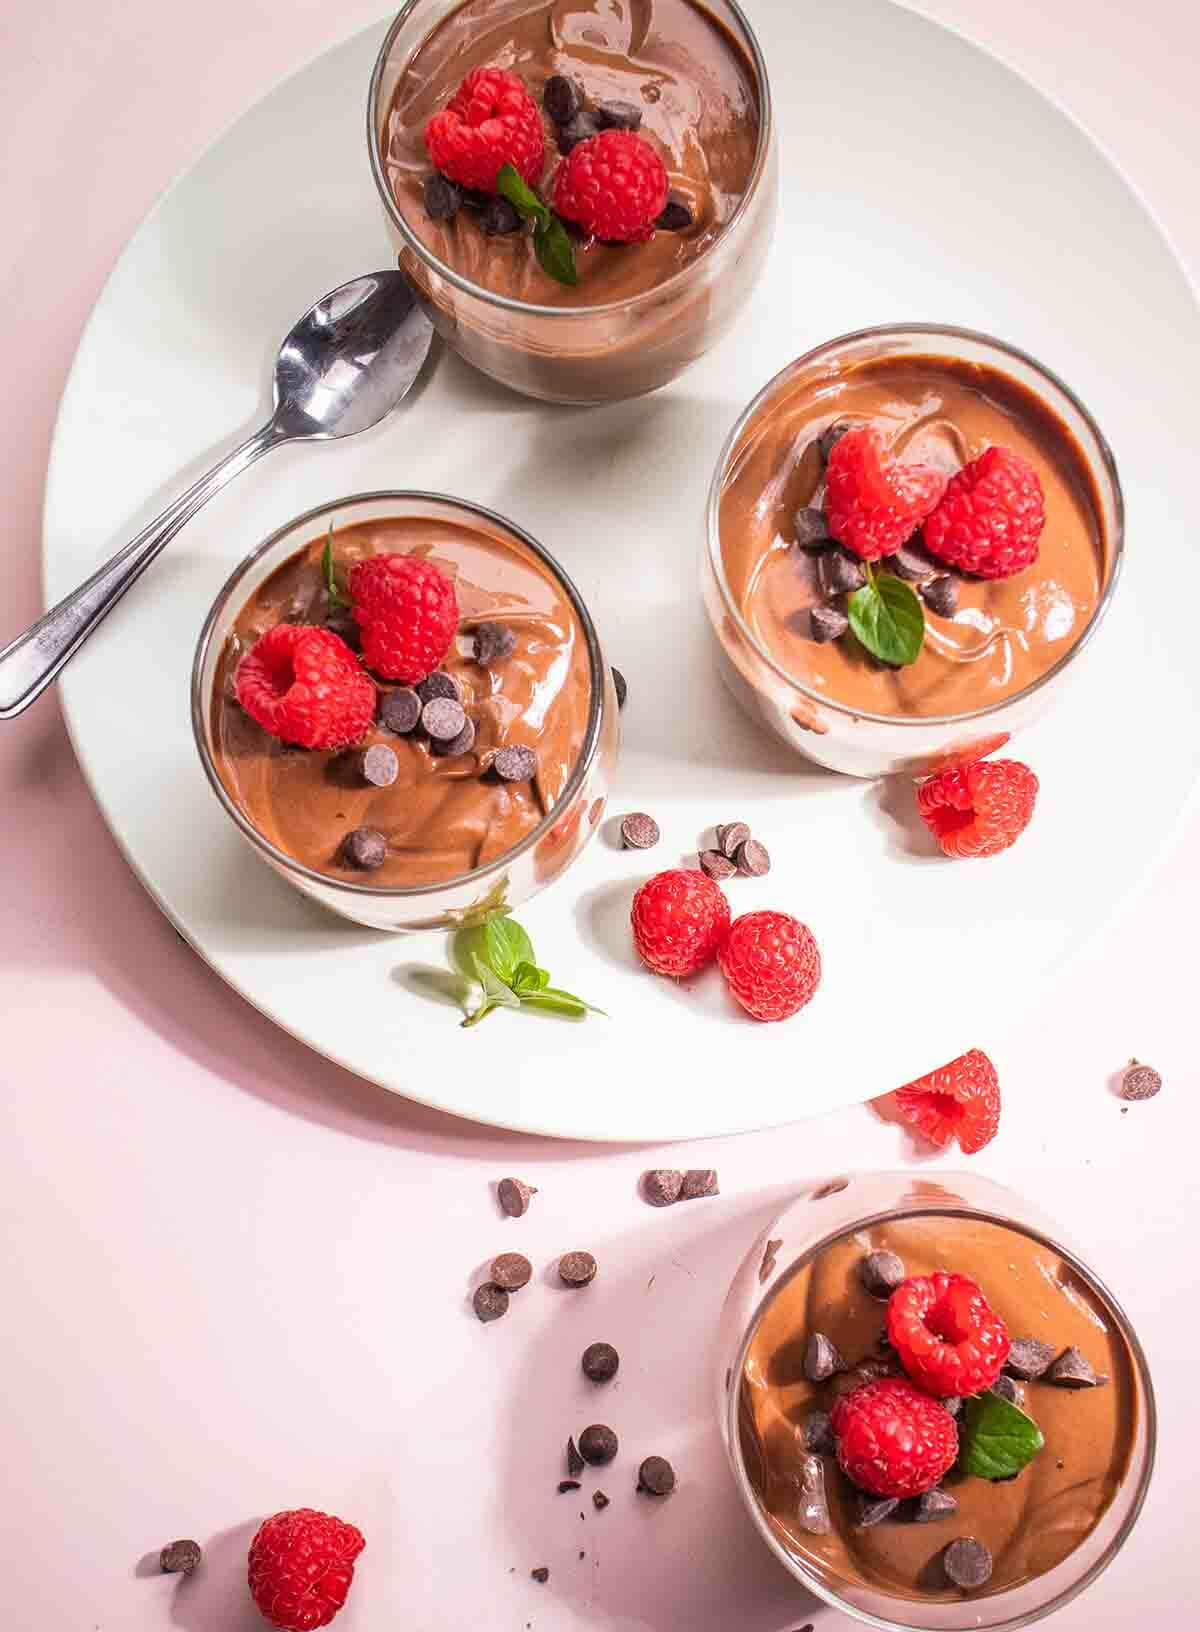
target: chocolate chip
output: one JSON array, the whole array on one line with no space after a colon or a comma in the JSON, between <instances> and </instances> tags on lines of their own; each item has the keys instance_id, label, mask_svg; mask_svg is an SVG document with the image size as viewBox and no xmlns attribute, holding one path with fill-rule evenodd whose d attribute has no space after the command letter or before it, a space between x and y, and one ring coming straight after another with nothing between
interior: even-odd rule
<instances>
[{"instance_id":1,"label":"chocolate chip","mask_svg":"<svg viewBox=\"0 0 1200 1632\"><path fill-rule=\"evenodd\" d=\"M955 1497L939 1487L934 1487L920 1495L913 1513L914 1521L920 1523L931 1523L949 1517L957 1511L958 1503Z\"/></svg>"},{"instance_id":2,"label":"chocolate chip","mask_svg":"<svg viewBox=\"0 0 1200 1632\"><path fill-rule=\"evenodd\" d=\"M343 609L332 611L325 623L325 628L342 640L355 652L361 651L361 629L351 612Z\"/></svg>"},{"instance_id":3,"label":"chocolate chip","mask_svg":"<svg viewBox=\"0 0 1200 1632\"><path fill-rule=\"evenodd\" d=\"M737 873L737 864L717 850L711 849L700 852L699 865L706 876L718 882L726 881Z\"/></svg>"},{"instance_id":4,"label":"chocolate chip","mask_svg":"<svg viewBox=\"0 0 1200 1632\"><path fill-rule=\"evenodd\" d=\"M516 1291L527 1285L532 1276L532 1266L528 1258L519 1253L509 1252L498 1256L489 1267L492 1283L508 1292Z\"/></svg>"},{"instance_id":5,"label":"chocolate chip","mask_svg":"<svg viewBox=\"0 0 1200 1632\"><path fill-rule=\"evenodd\" d=\"M1001 1374L990 1387L989 1391L1019 1408L1024 1407L1025 1393L1021 1384L1009 1376Z\"/></svg>"},{"instance_id":6,"label":"chocolate chip","mask_svg":"<svg viewBox=\"0 0 1200 1632\"><path fill-rule=\"evenodd\" d=\"M486 1282L476 1289L473 1298L474 1311L481 1322L489 1323L499 1319L507 1313L509 1306L509 1293L501 1287Z\"/></svg>"},{"instance_id":7,"label":"chocolate chip","mask_svg":"<svg viewBox=\"0 0 1200 1632\"><path fill-rule=\"evenodd\" d=\"M386 729L396 734L405 735L413 731L419 723L422 709L422 702L416 690L406 687L399 687L382 693L377 710L378 721Z\"/></svg>"},{"instance_id":8,"label":"chocolate chip","mask_svg":"<svg viewBox=\"0 0 1200 1632\"><path fill-rule=\"evenodd\" d=\"M930 578L941 570L935 561L917 546L911 544L902 547L887 558L887 566L895 575L908 582L919 582Z\"/></svg>"},{"instance_id":9,"label":"chocolate chip","mask_svg":"<svg viewBox=\"0 0 1200 1632\"><path fill-rule=\"evenodd\" d=\"M558 1273L563 1283L574 1288L585 1286L593 1280L597 1272L597 1261L589 1251L573 1251L561 1256L558 1265Z\"/></svg>"},{"instance_id":10,"label":"chocolate chip","mask_svg":"<svg viewBox=\"0 0 1200 1632\"><path fill-rule=\"evenodd\" d=\"M859 1272L861 1281L866 1291L875 1298L887 1300L891 1294L906 1278L905 1264L896 1253L878 1248L868 1253L859 1262Z\"/></svg>"},{"instance_id":11,"label":"chocolate chip","mask_svg":"<svg viewBox=\"0 0 1200 1632\"><path fill-rule=\"evenodd\" d=\"M942 1406L952 1417L956 1417L960 1414L962 1406L962 1399L958 1396L949 1396L943 1398L941 1402Z\"/></svg>"},{"instance_id":12,"label":"chocolate chip","mask_svg":"<svg viewBox=\"0 0 1200 1632\"><path fill-rule=\"evenodd\" d=\"M599 121L593 113L580 111L567 122L559 127L556 134L559 151L566 156L580 143L598 134L601 128Z\"/></svg>"},{"instance_id":13,"label":"chocolate chip","mask_svg":"<svg viewBox=\"0 0 1200 1632\"><path fill-rule=\"evenodd\" d=\"M770 858L766 847L757 840L749 839L739 847L735 858L738 873L745 877L763 877L770 871Z\"/></svg>"},{"instance_id":14,"label":"chocolate chip","mask_svg":"<svg viewBox=\"0 0 1200 1632\"><path fill-rule=\"evenodd\" d=\"M1079 1349L1072 1345L1063 1351L1045 1371L1045 1381L1061 1387L1082 1388L1097 1386L1099 1379L1094 1369Z\"/></svg>"},{"instance_id":15,"label":"chocolate chip","mask_svg":"<svg viewBox=\"0 0 1200 1632\"><path fill-rule=\"evenodd\" d=\"M202 1550L198 1543L190 1539L180 1539L172 1542L162 1548L159 1555L160 1570L164 1573L178 1573L191 1574L201 1562Z\"/></svg>"},{"instance_id":16,"label":"chocolate chip","mask_svg":"<svg viewBox=\"0 0 1200 1632\"><path fill-rule=\"evenodd\" d=\"M434 752L443 757L456 757L468 753L474 748L476 737L476 726L470 718L466 718L462 729L457 736L447 741L432 739L431 746Z\"/></svg>"},{"instance_id":17,"label":"chocolate chip","mask_svg":"<svg viewBox=\"0 0 1200 1632\"><path fill-rule=\"evenodd\" d=\"M672 1493L676 1483L676 1477L672 1466L668 1460L658 1455L651 1455L643 1460L638 1471L638 1490L657 1497L663 1497Z\"/></svg>"},{"instance_id":18,"label":"chocolate chip","mask_svg":"<svg viewBox=\"0 0 1200 1632\"><path fill-rule=\"evenodd\" d=\"M880 1358L868 1357L854 1366L844 1370L830 1379L830 1388L835 1398L840 1398L882 1377L895 1376L900 1369L898 1358L894 1355Z\"/></svg>"},{"instance_id":19,"label":"chocolate chip","mask_svg":"<svg viewBox=\"0 0 1200 1632\"><path fill-rule=\"evenodd\" d=\"M658 1207L668 1206L679 1200L684 1180L683 1172L679 1170L650 1170L642 1175L642 1193L645 1200L651 1205Z\"/></svg>"},{"instance_id":20,"label":"chocolate chip","mask_svg":"<svg viewBox=\"0 0 1200 1632\"><path fill-rule=\"evenodd\" d=\"M810 631L812 639L819 644L824 644L841 638L849 628L849 616L834 606L817 605L810 610Z\"/></svg>"},{"instance_id":21,"label":"chocolate chip","mask_svg":"<svg viewBox=\"0 0 1200 1632\"><path fill-rule=\"evenodd\" d=\"M444 697L437 697L426 703L422 709L421 724L432 739L449 743L461 734L467 722L465 712L460 702Z\"/></svg>"},{"instance_id":22,"label":"chocolate chip","mask_svg":"<svg viewBox=\"0 0 1200 1632\"><path fill-rule=\"evenodd\" d=\"M573 1477L583 1471L585 1463L576 1445L574 1438L570 1437L567 1442L566 1451L566 1463L569 1476Z\"/></svg>"},{"instance_id":23,"label":"chocolate chip","mask_svg":"<svg viewBox=\"0 0 1200 1632\"><path fill-rule=\"evenodd\" d=\"M543 105L551 120L558 125L564 125L579 112L582 100L582 90L577 81L564 75L556 74L548 77L543 90Z\"/></svg>"},{"instance_id":24,"label":"chocolate chip","mask_svg":"<svg viewBox=\"0 0 1200 1632\"><path fill-rule=\"evenodd\" d=\"M584 1351L581 1360L582 1371L590 1380L597 1383L609 1382L616 1374L619 1367L619 1353L611 1344L602 1341L590 1344Z\"/></svg>"},{"instance_id":25,"label":"chocolate chip","mask_svg":"<svg viewBox=\"0 0 1200 1632\"><path fill-rule=\"evenodd\" d=\"M685 231L694 224L694 214L689 204L681 196L674 194L669 197L666 205L655 223L659 230L678 232Z\"/></svg>"},{"instance_id":26,"label":"chocolate chip","mask_svg":"<svg viewBox=\"0 0 1200 1632\"><path fill-rule=\"evenodd\" d=\"M848 421L839 421L827 427L820 435L817 440L818 449L822 460L827 462L833 449L845 434L849 432L854 426Z\"/></svg>"},{"instance_id":27,"label":"chocolate chip","mask_svg":"<svg viewBox=\"0 0 1200 1632\"><path fill-rule=\"evenodd\" d=\"M461 188L463 206L475 212L484 210L494 195L490 193L468 188Z\"/></svg>"},{"instance_id":28,"label":"chocolate chip","mask_svg":"<svg viewBox=\"0 0 1200 1632\"><path fill-rule=\"evenodd\" d=\"M957 579L949 574L943 574L919 586L919 593L932 612L943 617L951 617L957 609L959 600L959 588Z\"/></svg>"},{"instance_id":29,"label":"chocolate chip","mask_svg":"<svg viewBox=\"0 0 1200 1632\"><path fill-rule=\"evenodd\" d=\"M640 128L643 118L643 110L624 100L598 100L595 107L595 115L603 129L618 129L635 131Z\"/></svg>"},{"instance_id":30,"label":"chocolate chip","mask_svg":"<svg viewBox=\"0 0 1200 1632\"><path fill-rule=\"evenodd\" d=\"M523 745L510 745L498 751L493 762L493 768L500 779L506 782L519 782L531 780L537 771L537 760L534 751Z\"/></svg>"},{"instance_id":31,"label":"chocolate chip","mask_svg":"<svg viewBox=\"0 0 1200 1632\"><path fill-rule=\"evenodd\" d=\"M679 1200L700 1199L719 1195L719 1184L717 1171L712 1169L687 1170L684 1175Z\"/></svg>"},{"instance_id":32,"label":"chocolate chip","mask_svg":"<svg viewBox=\"0 0 1200 1632\"><path fill-rule=\"evenodd\" d=\"M873 1498L864 1496L860 1497L856 1521L857 1527L861 1529L872 1528L890 1516L899 1505L899 1499L894 1497L886 1498Z\"/></svg>"},{"instance_id":33,"label":"chocolate chip","mask_svg":"<svg viewBox=\"0 0 1200 1632\"><path fill-rule=\"evenodd\" d=\"M507 198L498 195L493 197L486 208L481 212L478 223L480 232L489 237L507 235L516 231L521 223L521 218L517 210Z\"/></svg>"},{"instance_id":34,"label":"chocolate chip","mask_svg":"<svg viewBox=\"0 0 1200 1632\"><path fill-rule=\"evenodd\" d=\"M363 871L372 871L382 866L387 856L387 842L382 832L363 825L346 834L341 847L342 857L346 864Z\"/></svg>"},{"instance_id":35,"label":"chocolate chip","mask_svg":"<svg viewBox=\"0 0 1200 1632\"><path fill-rule=\"evenodd\" d=\"M817 1332L810 1335L804 1352L803 1369L805 1377L812 1382L825 1382L836 1373L846 1370L845 1364L837 1348L825 1334Z\"/></svg>"},{"instance_id":36,"label":"chocolate chip","mask_svg":"<svg viewBox=\"0 0 1200 1632\"><path fill-rule=\"evenodd\" d=\"M621 834L624 847L641 850L653 847L659 842L661 835L657 822L646 813L633 813L623 818L621 825Z\"/></svg>"},{"instance_id":37,"label":"chocolate chip","mask_svg":"<svg viewBox=\"0 0 1200 1632\"><path fill-rule=\"evenodd\" d=\"M473 653L476 662L483 666L489 666L510 656L515 649L517 636L509 626L491 620L478 624L473 639Z\"/></svg>"},{"instance_id":38,"label":"chocolate chip","mask_svg":"<svg viewBox=\"0 0 1200 1632\"><path fill-rule=\"evenodd\" d=\"M991 1554L983 1544L971 1537L960 1537L950 1544L944 1552L942 1561L944 1572L951 1583L966 1591L973 1590L985 1584L991 1577L993 1565Z\"/></svg>"},{"instance_id":39,"label":"chocolate chip","mask_svg":"<svg viewBox=\"0 0 1200 1632\"><path fill-rule=\"evenodd\" d=\"M497 1198L504 1214L514 1218L523 1216L528 1209L531 1196L538 1193L537 1189L516 1178L507 1177L499 1181L497 1188Z\"/></svg>"},{"instance_id":40,"label":"chocolate chip","mask_svg":"<svg viewBox=\"0 0 1200 1632\"><path fill-rule=\"evenodd\" d=\"M719 825L716 830L718 848L728 859L735 859L737 851L741 845L751 838L751 831L747 823L741 822L734 822L729 824Z\"/></svg>"},{"instance_id":41,"label":"chocolate chip","mask_svg":"<svg viewBox=\"0 0 1200 1632\"><path fill-rule=\"evenodd\" d=\"M598 1511L603 1511L609 1504L609 1499L603 1491L598 1490L593 1492L592 1500L594 1508Z\"/></svg>"},{"instance_id":42,"label":"chocolate chip","mask_svg":"<svg viewBox=\"0 0 1200 1632\"><path fill-rule=\"evenodd\" d=\"M361 756L360 769L363 780L369 785L382 788L392 785L396 781L399 770L399 761L394 751L385 745L375 744L368 748Z\"/></svg>"},{"instance_id":43,"label":"chocolate chip","mask_svg":"<svg viewBox=\"0 0 1200 1632\"><path fill-rule=\"evenodd\" d=\"M803 549L823 548L829 544L830 540L826 518L823 510L817 507L805 507L796 511L793 520L795 543Z\"/></svg>"},{"instance_id":44,"label":"chocolate chip","mask_svg":"<svg viewBox=\"0 0 1200 1632\"><path fill-rule=\"evenodd\" d=\"M462 195L458 187L441 174L435 172L425 178L423 185L424 209L431 220L445 222L454 218L462 204Z\"/></svg>"},{"instance_id":45,"label":"chocolate chip","mask_svg":"<svg viewBox=\"0 0 1200 1632\"><path fill-rule=\"evenodd\" d=\"M579 1490L581 1487L580 1481L573 1479L564 1479L559 1482L557 1488L558 1493L561 1494Z\"/></svg>"},{"instance_id":46,"label":"chocolate chip","mask_svg":"<svg viewBox=\"0 0 1200 1632\"><path fill-rule=\"evenodd\" d=\"M585 1462L593 1466L606 1465L614 1459L618 1450L618 1439L614 1431L605 1424L593 1424L584 1429L578 1440L579 1452Z\"/></svg>"},{"instance_id":47,"label":"chocolate chip","mask_svg":"<svg viewBox=\"0 0 1200 1632\"><path fill-rule=\"evenodd\" d=\"M1159 1073L1151 1067L1133 1060L1123 1074L1120 1091L1122 1098L1129 1101L1140 1101L1154 1097L1162 1088L1162 1079Z\"/></svg>"},{"instance_id":48,"label":"chocolate chip","mask_svg":"<svg viewBox=\"0 0 1200 1632\"><path fill-rule=\"evenodd\" d=\"M799 1474L799 1498L797 1514L800 1525L807 1533L819 1535L829 1534L832 1529L825 1487L824 1467L820 1457L809 1453L801 1459Z\"/></svg>"},{"instance_id":49,"label":"chocolate chip","mask_svg":"<svg viewBox=\"0 0 1200 1632\"><path fill-rule=\"evenodd\" d=\"M824 594L829 597L852 592L862 587L866 581L861 561L855 555L839 546L833 546L819 557L819 577Z\"/></svg>"},{"instance_id":50,"label":"chocolate chip","mask_svg":"<svg viewBox=\"0 0 1200 1632\"><path fill-rule=\"evenodd\" d=\"M626 679L620 670L614 667L611 671L619 710L623 710L625 705L628 691Z\"/></svg>"},{"instance_id":51,"label":"chocolate chip","mask_svg":"<svg viewBox=\"0 0 1200 1632\"><path fill-rule=\"evenodd\" d=\"M837 1450L830 1413L815 1408L805 1416L799 1428L800 1437L806 1451L823 1455L832 1455Z\"/></svg>"},{"instance_id":52,"label":"chocolate chip","mask_svg":"<svg viewBox=\"0 0 1200 1632\"><path fill-rule=\"evenodd\" d=\"M1039 1378L1044 1374L1056 1353L1052 1345L1031 1337L1024 1337L1012 1340L1004 1368L1011 1376L1027 1381Z\"/></svg>"},{"instance_id":53,"label":"chocolate chip","mask_svg":"<svg viewBox=\"0 0 1200 1632\"><path fill-rule=\"evenodd\" d=\"M548 1567L543 1566L535 1568L531 1571L531 1578L539 1584L545 1584L549 1578L550 1572Z\"/></svg>"},{"instance_id":54,"label":"chocolate chip","mask_svg":"<svg viewBox=\"0 0 1200 1632\"><path fill-rule=\"evenodd\" d=\"M434 700L443 698L458 702L462 701L462 690L456 678L444 670L435 670L417 685L416 691L423 706Z\"/></svg>"}]
</instances>

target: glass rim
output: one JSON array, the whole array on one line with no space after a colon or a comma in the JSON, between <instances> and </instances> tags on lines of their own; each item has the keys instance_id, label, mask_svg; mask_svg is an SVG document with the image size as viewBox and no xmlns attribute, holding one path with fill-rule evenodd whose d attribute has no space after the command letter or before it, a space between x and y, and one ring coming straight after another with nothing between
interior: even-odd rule
<instances>
[{"instance_id":1,"label":"glass rim","mask_svg":"<svg viewBox=\"0 0 1200 1632\"><path fill-rule=\"evenodd\" d=\"M709 249L661 283L624 299L593 305L552 306L530 303L491 291L460 274L434 254L411 229L394 196L384 168L376 126L382 80L394 42L413 12L426 0L406 0L385 34L369 80L366 112L368 152L373 179L385 211L407 246L427 267L459 291L498 309L541 319L572 319L631 311L660 300L694 275L742 220L757 192L767 169L773 126L773 106L765 58L753 29L738 0L723 0L740 27L757 83L760 121L754 162L745 189L732 215ZM705 10L703 0L695 0Z\"/></svg>"},{"instance_id":2,"label":"glass rim","mask_svg":"<svg viewBox=\"0 0 1200 1632\"><path fill-rule=\"evenodd\" d=\"M1018 1223L998 1212L959 1201L943 1206L932 1205L927 1201L875 1211L828 1233L797 1256L754 1309L738 1348L733 1370L738 1386L730 1388L726 1406L726 1439L737 1489L756 1529L789 1573L823 1602L882 1632L922 1632L919 1622L889 1620L857 1606L823 1583L815 1572L783 1545L768 1524L746 1469L741 1443L739 1413L745 1364L750 1345L768 1310L797 1274L821 1252L858 1231L891 1221L932 1216L968 1218L1015 1231L1057 1253L1106 1303L1129 1350L1144 1409L1146 1428L1145 1454L1132 1504L1113 1537L1090 1567L1047 1602L1008 1619L980 1623L983 1632L1015 1632L1058 1611L1092 1584L1115 1558L1132 1531L1144 1506L1156 1461L1158 1420L1155 1394L1147 1356L1127 1314L1104 1280L1069 1247L1035 1226ZM919 1615L922 1601L913 1599L910 1606ZM1068 1553L1055 1569L1070 1562ZM1005 1591L1018 1591L1026 1582ZM1004 1593L989 1595L999 1601Z\"/></svg>"},{"instance_id":3,"label":"glass rim","mask_svg":"<svg viewBox=\"0 0 1200 1632\"><path fill-rule=\"evenodd\" d=\"M193 660L190 691L193 738L210 787L239 830L265 858L281 870L347 896L374 899L415 899L435 895L491 878L532 849L548 834L585 782L599 748L605 688L604 666L597 630L575 582L545 547L509 518L476 502L419 488L358 492L313 507L283 524L239 560L220 587L202 626ZM447 505L464 510L505 530L530 549L561 585L580 621L589 658L591 681L587 729L574 767L560 797L531 831L517 844L483 866L442 880L412 885L375 885L340 879L302 863L264 837L235 802L216 769L207 741L206 720L209 701L203 686L203 675L219 617L250 570L289 534L316 524L336 511L356 504L399 501Z\"/></svg>"},{"instance_id":4,"label":"glass rim","mask_svg":"<svg viewBox=\"0 0 1200 1632\"><path fill-rule=\"evenodd\" d=\"M890 323L851 331L825 342L794 359L768 380L738 417L722 447L710 487L706 510L708 560L725 610L743 639L771 672L806 699L852 720L901 728L935 728L970 724L1026 701L1054 679L1091 643L1111 604L1123 568L1125 548L1125 501L1117 464L1110 445L1090 410L1058 374L1025 350L982 331L954 325L922 323ZM743 433L759 409L791 375L848 346L869 340L904 337L967 341L984 346L1033 370L1042 380L1060 394L1080 416L1099 453L1100 474L1109 487L1114 511L1110 572L1088 622L1078 639L1049 669L1018 691L969 711L945 715L904 715L882 714L855 707L814 688L792 674L751 629L732 595L724 565L720 531L720 501L732 458Z\"/></svg>"}]
</instances>

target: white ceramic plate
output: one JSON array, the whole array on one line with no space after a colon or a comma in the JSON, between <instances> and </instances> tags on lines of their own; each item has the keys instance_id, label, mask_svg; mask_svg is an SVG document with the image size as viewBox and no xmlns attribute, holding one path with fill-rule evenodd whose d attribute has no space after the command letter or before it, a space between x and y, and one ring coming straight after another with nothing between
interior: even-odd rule
<instances>
[{"instance_id":1,"label":"white ceramic plate","mask_svg":"<svg viewBox=\"0 0 1200 1632\"><path fill-rule=\"evenodd\" d=\"M843 0L837 7L750 0L780 103L784 213L766 280L732 338L671 388L630 405L566 412L506 395L446 354L396 419L357 441L274 453L192 523L70 668L61 690L77 752L109 824L143 882L193 945L240 993L309 1045L387 1087L473 1118L539 1132L604 1140L700 1136L777 1124L877 1094L978 1043L998 1057L1027 1000L1139 881L1164 847L1198 776L1200 665L1196 658L1193 382L1200 376L1200 318L1182 273L1143 205L1081 130L1030 86L968 42L884 0ZM987 863L943 863L913 849L902 823L904 796L807 770L742 718L717 681L697 589L703 500L722 439L749 396L787 360L825 338L869 323L940 320L989 330L1035 353L1074 385L1107 430L1124 473L1130 522L1127 572L1108 623L1059 710L1020 744L1044 786L1037 820L1016 850ZM233 562L285 519L330 496L406 484L454 492L509 513L556 552L576 578L631 689L613 811L652 810L665 835L654 855L622 854L601 837L567 878L521 914L554 978L612 1013L582 1025L501 1013L472 1033L411 984L414 967L444 965L441 938L395 939L349 927L296 896L238 840L204 783L188 727L188 670L203 614ZM226 132L160 202L123 255L84 335L57 427L46 505L45 584L57 599L268 408L268 361L293 318L324 290L390 260L364 152L364 94L382 26L345 42L272 91ZM786 1026L758 1026L733 1011L715 973L680 988L639 972L625 926L634 883L694 851L706 826L747 819L775 858L769 879L730 885L735 910L774 905L802 915L822 942L826 980L811 1008Z\"/></svg>"}]
</instances>

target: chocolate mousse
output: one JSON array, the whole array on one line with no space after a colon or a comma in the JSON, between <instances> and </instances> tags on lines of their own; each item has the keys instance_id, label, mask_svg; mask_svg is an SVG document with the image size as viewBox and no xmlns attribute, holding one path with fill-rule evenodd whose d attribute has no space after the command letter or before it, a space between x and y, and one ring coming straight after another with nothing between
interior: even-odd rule
<instances>
[{"instance_id":1,"label":"chocolate mousse","mask_svg":"<svg viewBox=\"0 0 1200 1632\"><path fill-rule=\"evenodd\" d=\"M429 885L461 877L507 853L534 831L562 797L587 739L594 687L588 644L572 599L544 562L519 538L484 523L409 517L362 522L313 540L271 573L240 610L215 672L212 708L213 761L228 794L258 832L285 855L329 877L385 887ZM327 548L337 588L357 561L392 552L425 558L452 580L459 613L458 633L439 669L414 688L379 680L375 723L361 743L339 752L292 747L269 734L235 701L234 678L239 662L265 632L281 622L326 625L354 644L354 620L329 595L324 557Z\"/></svg>"},{"instance_id":2,"label":"chocolate mousse","mask_svg":"<svg viewBox=\"0 0 1200 1632\"><path fill-rule=\"evenodd\" d=\"M1021 692L1052 670L1082 637L1097 610L1114 568L1114 545L1105 532L1101 501L1086 457L1067 425L1032 390L999 368L946 356L884 353L805 368L767 398L748 424L730 460L719 504L720 547L731 598L755 637L796 682L858 713L905 717L955 716L980 710ZM919 531L907 546L875 564L878 570L902 579L920 595L925 638L914 661L894 667L868 652L849 628L846 598L865 582L864 566L853 553L830 543L823 509L826 461L841 432L863 426L873 427L892 456L953 476L991 447L1009 448L1034 467L1044 494L1046 519L1035 562L1010 577L982 578L954 572L923 550Z\"/></svg>"},{"instance_id":3,"label":"chocolate mousse","mask_svg":"<svg viewBox=\"0 0 1200 1632\"><path fill-rule=\"evenodd\" d=\"M760 103L753 67L736 40L698 0L637 0L621 6L590 0L467 0L433 28L398 79L382 136L384 166L395 200L410 229L440 261L485 290L530 304L585 308L619 301L654 289L704 255L724 232L748 188L759 146ZM443 108L471 69L494 65L517 74L543 112L547 136L541 195L549 199L554 172L573 143L609 128L634 129L657 149L667 168L672 196L651 239L639 244L610 244L582 238L574 247L579 282L572 288L546 273L534 253L533 242L503 201L469 200L461 209L441 185L427 191L432 169L423 138L428 119Z\"/></svg>"},{"instance_id":4,"label":"chocolate mousse","mask_svg":"<svg viewBox=\"0 0 1200 1632\"><path fill-rule=\"evenodd\" d=\"M1143 1408L1134 1363L1116 1316L1101 1293L1056 1251L1013 1227L943 1214L904 1217L846 1234L783 1282L750 1337L739 1396L742 1454L757 1501L778 1541L833 1592L862 1586L912 1602L988 1595L1008 1590L1054 1569L1099 1523L1127 1472L1138 1417ZM1012 1347L993 1393L1018 1407L1040 1430L1045 1442L1014 1477L981 1477L956 1465L918 1499L884 1500L854 1488L835 1460L836 1401L876 1378L902 1375L901 1356L884 1340L889 1295L903 1276L929 1276L938 1272L971 1277L1007 1328ZM949 1400L964 1441L978 1401Z\"/></svg>"}]
</instances>

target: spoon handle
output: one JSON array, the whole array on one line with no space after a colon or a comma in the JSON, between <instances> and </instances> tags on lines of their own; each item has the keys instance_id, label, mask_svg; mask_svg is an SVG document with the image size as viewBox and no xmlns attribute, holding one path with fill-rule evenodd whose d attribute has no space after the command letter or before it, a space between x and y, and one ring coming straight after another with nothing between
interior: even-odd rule
<instances>
[{"instance_id":1,"label":"spoon handle","mask_svg":"<svg viewBox=\"0 0 1200 1632\"><path fill-rule=\"evenodd\" d=\"M17 717L42 693L147 567L194 514L227 483L266 452L288 438L270 421L185 491L95 573L0 652L0 720Z\"/></svg>"}]
</instances>

